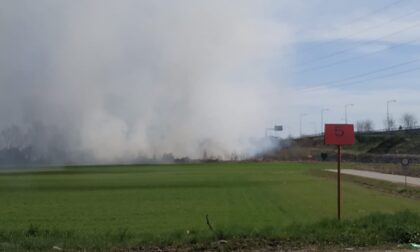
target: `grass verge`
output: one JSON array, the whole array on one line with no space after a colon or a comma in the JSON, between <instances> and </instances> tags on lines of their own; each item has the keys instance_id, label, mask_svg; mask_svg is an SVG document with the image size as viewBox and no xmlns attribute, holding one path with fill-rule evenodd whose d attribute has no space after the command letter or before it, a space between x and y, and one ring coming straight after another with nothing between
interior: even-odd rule
<instances>
[{"instance_id":1,"label":"grass verge","mask_svg":"<svg viewBox=\"0 0 420 252\"><path fill-rule=\"evenodd\" d=\"M420 241L420 215L408 211L404 211L394 214L375 213L353 220L346 220L342 221L330 220L326 220L310 225L293 225L289 227L284 235L288 240L295 241L299 241L305 244L340 245L347 246L374 246L384 244L402 244Z\"/></svg>"},{"instance_id":2,"label":"grass verge","mask_svg":"<svg viewBox=\"0 0 420 252\"><path fill-rule=\"evenodd\" d=\"M220 250L220 246L226 250L245 249L244 246L251 248L269 247L294 248L313 246L333 246L344 247L349 246L362 247L404 244L412 242L420 242L420 215L409 211L404 211L393 214L375 213L356 219L340 221L332 219L326 219L309 225L293 224L281 229L275 226L259 230L232 229L226 230L217 230L205 232L191 231L174 232L160 236L154 236L146 234L135 234L122 230L101 235L91 234L81 236L72 231L61 231L44 229L31 225L25 230L9 232L0 230L0 248L5 251L45 251L57 249L98 251L107 250L133 250L143 251L159 249L164 250L182 249L195 250L211 249ZM220 241L215 249L214 241Z\"/></svg>"},{"instance_id":3,"label":"grass verge","mask_svg":"<svg viewBox=\"0 0 420 252\"><path fill-rule=\"evenodd\" d=\"M419 200L420 198L420 187L407 186L407 187L402 184L379 180L367 178L345 174L341 174L344 181L353 183L364 187L369 189L386 193L403 197ZM316 176L328 178L336 181L336 173L329 172L322 170L310 170L309 173Z\"/></svg>"}]
</instances>

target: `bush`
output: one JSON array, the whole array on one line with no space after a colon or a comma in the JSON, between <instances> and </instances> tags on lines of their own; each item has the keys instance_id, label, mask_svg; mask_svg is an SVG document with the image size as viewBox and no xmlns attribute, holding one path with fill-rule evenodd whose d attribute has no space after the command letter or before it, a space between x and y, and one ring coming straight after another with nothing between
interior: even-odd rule
<instances>
[{"instance_id":1,"label":"bush","mask_svg":"<svg viewBox=\"0 0 420 252\"><path fill-rule=\"evenodd\" d=\"M420 215L407 211L392 214L375 213L358 219L341 221L335 220L326 220L310 225L293 225L288 228L285 236L287 239L299 241L303 243L316 244L329 244L359 246L369 246L390 243L394 244L416 242L420 241Z\"/></svg>"}]
</instances>

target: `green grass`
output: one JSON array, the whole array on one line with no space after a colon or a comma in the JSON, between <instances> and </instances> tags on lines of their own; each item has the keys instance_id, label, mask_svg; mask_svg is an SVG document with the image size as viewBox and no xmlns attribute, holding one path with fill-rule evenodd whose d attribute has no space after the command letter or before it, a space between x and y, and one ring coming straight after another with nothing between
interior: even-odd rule
<instances>
[{"instance_id":1,"label":"green grass","mask_svg":"<svg viewBox=\"0 0 420 252\"><path fill-rule=\"evenodd\" d=\"M288 227L282 237L285 237L296 242L300 241L305 244L337 245L366 246L374 246L388 244L406 244L420 241L420 215L406 211L393 214L376 213L355 219L346 220L339 222L335 220L325 220L312 224L306 225L296 224Z\"/></svg>"},{"instance_id":2,"label":"green grass","mask_svg":"<svg viewBox=\"0 0 420 252\"><path fill-rule=\"evenodd\" d=\"M0 248L46 249L56 245L67 247L111 247L115 245L133 245L151 242L162 243L174 241L185 241L206 240L213 235L207 226L205 216L209 215L211 224L222 237L236 234L244 236L256 236L269 233L273 236L284 234L285 228L291 225L310 225L326 218L334 218L336 209L336 183L328 178L310 175L309 169L333 168L332 164L268 163L217 163L210 164L135 166L82 167L62 168L55 171L48 171L28 173L9 173L0 175ZM407 209L415 213L420 213L420 205L418 200L403 198L368 189L352 183L343 183L343 220L354 220L374 212L393 213Z\"/></svg>"}]
</instances>

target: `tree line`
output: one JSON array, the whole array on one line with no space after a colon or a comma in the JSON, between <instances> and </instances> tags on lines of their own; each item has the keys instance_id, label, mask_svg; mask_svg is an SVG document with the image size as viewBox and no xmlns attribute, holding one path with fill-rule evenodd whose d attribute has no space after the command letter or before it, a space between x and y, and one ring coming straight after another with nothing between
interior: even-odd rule
<instances>
[{"instance_id":1,"label":"tree line","mask_svg":"<svg viewBox=\"0 0 420 252\"><path fill-rule=\"evenodd\" d=\"M410 113L404 113L401 117L398 124L396 120L392 117L386 118L384 120L384 125L386 130L394 130L413 129L417 127L417 125L418 121L415 115ZM368 119L364 120L361 120L356 122L356 130L359 132L370 132L374 130L374 124L372 120Z\"/></svg>"}]
</instances>

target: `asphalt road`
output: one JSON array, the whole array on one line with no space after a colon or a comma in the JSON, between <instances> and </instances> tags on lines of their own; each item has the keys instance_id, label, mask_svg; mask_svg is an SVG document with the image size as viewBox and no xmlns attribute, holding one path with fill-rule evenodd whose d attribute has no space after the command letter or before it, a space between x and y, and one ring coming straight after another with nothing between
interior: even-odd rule
<instances>
[{"instance_id":1,"label":"asphalt road","mask_svg":"<svg viewBox=\"0 0 420 252\"><path fill-rule=\"evenodd\" d=\"M405 176L399 175L386 174L377 172L366 171L351 169L342 169L340 173L345 174L363 177L374 179L382 180L397 183L405 183ZM408 177L407 175L407 185L418 186L420 187L420 178L414 177ZM330 169L328 171L332 172L336 172L338 171L334 169Z\"/></svg>"}]
</instances>

